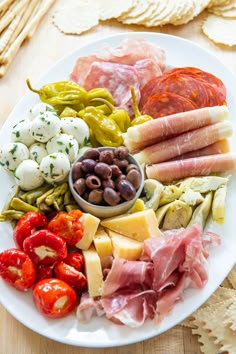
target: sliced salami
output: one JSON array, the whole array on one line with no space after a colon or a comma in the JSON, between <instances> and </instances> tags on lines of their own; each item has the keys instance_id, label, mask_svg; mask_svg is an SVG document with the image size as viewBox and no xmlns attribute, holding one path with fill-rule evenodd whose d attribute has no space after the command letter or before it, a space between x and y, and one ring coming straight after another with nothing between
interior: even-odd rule
<instances>
[{"instance_id":1,"label":"sliced salami","mask_svg":"<svg viewBox=\"0 0 236 354\"><path fill-rule=\"evenodd\" d=\"M136 70L133 66L121 64L106 62L94 62L91 66L89 71L84 81L84 87L86 90L90 90L94 88L101 87L107 88L113 96L115 103L116 107L121 107L127 110L130 115L134 114L133 113L130 90L131 84L134 88L136 97L138 102L140 98L139 79Z\"/></svg>"},{"instance_id":2,"label":"sliced salami","mask_svg":"<svg viewBox=\"0 0 236 354\"><path fill-rule=\"evenodd\" d=\"M209 106L209 94L207 89L210 85L202 80L199 80L185 74L171 73L173 74L164 75L160 81L157 84L153 90L152 93L166 92L170 92L175 93L195 103L198 108L206 107Z\"/></svg>"},{"instance_id":3,"label":"sliced salami","mask_svg":"<svg viewBox=\"0 0 236 354\"><path fill-rule=\"evenodd\" d=\"M193 67L177 67L179 68L174 68L169 70L164 73L166 74L170 73L169 74L173 73L184 74L191 76L195 78L199 78L205 81L212 86L213 86L219 96L219 101L223 103L220 104L224 104L226 100L226 88L224 84L221 79L210 73L200 69L201 68Z\"/></svg>"},{"instance_id":4,"label":"sliced salami","mask_svg":"<svg viewBox=\"0 0 236 354\"><path fill-rule=\"evenodd\" d=\"M162 76L153 77L153 78L149 80L148 81L141 89L141 95L139 105L139 109L142 110L142 109L149 98L152 94L152 92L155 87L160 80L161 80Z\"/></svg>"},{"instance_id":5,"label":"sliced salami","mask_svg":"<svg viewBox=\"0 0 236 354\"><path fill-rule=\"evenodd\" d=\"M142 114L147 114L155 118L163 117L169 115L181 112L189 111L198 108L196 104L188 99L177 94L170 92L160 92L149 98L141 111L142 111Z\"/></svg>"}]
</instances>

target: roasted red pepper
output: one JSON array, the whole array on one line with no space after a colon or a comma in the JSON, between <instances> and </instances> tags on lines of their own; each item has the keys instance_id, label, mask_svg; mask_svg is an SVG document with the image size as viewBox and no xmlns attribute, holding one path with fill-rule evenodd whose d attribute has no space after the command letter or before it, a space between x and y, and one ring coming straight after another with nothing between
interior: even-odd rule
<instances>
[{"instance_id":1,"label":"roasted red pepper","mask_svg":"<svg viewBox=\"0 0 236 354\"><path fill-rule=\"evenodd\" d=\"M33 299L35 304L39 311L48 317L55 318L62 317L69 313L75 308L77 300L77 296L75 290L69 285L61 280L54 278L46 279L42 280L35 284L33 291Z\"/></svg>"},{"instance_id":2,"label":"roasted red pepper","mask_svg":"<svg viewBox=\"0 0 236 354\"><path fill-rule=\"evenodd\" d=\"M83 226L79 219L81 218L82 214L83 213L79 210L73 210L68 213L66 212L60 212L50 221L48 225L48 229L64 239L67 243L69 245L75 245L83 236Z\"/></svg>"},{"instance_id":3,"label":"roasted red pepper","mask_svg":"<svg viewBox=\"0 0 236 354\"><path fill-rule=\"evenodd\" d=\"M68 284L72 286L75 290L80 290L86 286L87 284L87 280L84 274L73 267L69 265L62 261L55 264L54 271L56 278L60 279L64 281Z\"/></svg>"},{"instance_id":4,"label":"roasted red pepper","mask_svg":"<svg viewBox=\"0 0 236 354\"><path fill-rule=\"evenodd\" d=\"M0 253L0 274L5 281L17 289L21 291L25 291L32 287L36 279L36 268L34 264L28 255L24 251L14 248L8 249Z\"/></svg>"},{"instance_id":5,"label":"roasted red pepper","mask_svg":"<svg viewBox=\"0 0 236 354\"><path fill-rule=\"evenodd\" d=\"M83 270L84 266L84 258L83 254L82 254L78 252L72 252L67 255L67 256L64 260L65 263L75 268L79 272Z\"/></svg>"},{"instance_id":6,"label":"roasted red pepper","mask_svg":"<svg viewBox=\"0 0 236 354\"><path fill-rule=\"evenodd\" d=\"M23 245L24 251L28 254L35 264L52 264L56 262L56 261L60 261L67 257L67 249L66 242L62 238L47 230L39 230L34 233L28 237L24 240Z\"/></svg>"},{"instance_id":7,"label":"roasted red pepper","mask_svg":"<svg viewBox=\"0 0 236 354\"><path fill-rule=\"evenodd\" d=\"M39 264L37 267L37 281L44 279L53 278L53 267L54 265L43 264Z\"/></svg>"},{"instance_id":8,"label":"roasted red pepper","mask_svg":"<svg viewBox=\"0 0 236 354\"><path fill-rule=\"evenodd\" d=\"M46 216L42 214L39 212L26 212L20 219L17 223L15 228L13 232L13 237L16 244L19 248L23 249L23 243L25 238L29 236L35 231L39 229L47 228L48 221L47 220Z\"/></svg>"}]
</instances>

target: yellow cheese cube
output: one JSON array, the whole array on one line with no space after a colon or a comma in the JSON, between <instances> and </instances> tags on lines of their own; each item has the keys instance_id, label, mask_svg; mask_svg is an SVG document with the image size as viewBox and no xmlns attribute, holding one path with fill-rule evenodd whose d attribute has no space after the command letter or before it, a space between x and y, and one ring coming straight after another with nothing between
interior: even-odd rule
<instances>
[{"instance_id":1,"label":"yellow cheese cube","mask_svg":"<svg viewBox=\"0 0 236 354\"><path fill-rule=\"evenodd\" d=\"M131 214L127 214L111 218L105 219L101 221L101 225L111 230L123 235L134 239L141 242L148 238L153 237L158 237L161 235L155 213L152 208L142 211Z\"/></svg>"},{"instance_id":2,"label":"yellow cheese cube","mask_svg":"<svg viewBox=\"0 0 236 354\"><path fill-rule=\"evenodd\" d=\"M84 256L85 264L85 274L87 278L88 286L88 292L91 297L101 296L101 293L103 285L103 276L100 258L93 245L87 250L82 251Z\"/></svg>"},{"instance_id":3,"label":"yellow cheese cube","mask_svg":"<svg viewBox=\"0 0 236 354\"><path fill-rule=\"evenodd\" d=\"M111 238L113 249L113 254L114 258L123 258L127 260L135 260L139 259L142 253L143 247L143 242L140 242L122 235L108 229L108 233Z\"/></svg>"},{"instance_id":4,"label":"yellow cheese cube","mask_svg":"<svg viewBox=\"0 0 236 354\"><path fill-rule=\"evenodd\" d=\"M90 246L93 240L95 234L97 230L98 226L100 222L100 219L88 213L83 213L83 214L80 219L80 220L82 223L84 228L83 235L82 239L78 242L77 241L76 247L77 247L83 250L87 250Z\"/></svg>"},{"instance_id":5,"label":"yellow cheese cube","mask_svg":"<svg viewBox=\"0 0 236 354\"><path fill-rule=\"evenodd\" d=\"M97 252L100 257L101 258L102 258L113 255L112 254L112 245L110 237L108 235L102 226L99 226L93 240L94 244L95 247Z\"/></svg>"}]
</instances>

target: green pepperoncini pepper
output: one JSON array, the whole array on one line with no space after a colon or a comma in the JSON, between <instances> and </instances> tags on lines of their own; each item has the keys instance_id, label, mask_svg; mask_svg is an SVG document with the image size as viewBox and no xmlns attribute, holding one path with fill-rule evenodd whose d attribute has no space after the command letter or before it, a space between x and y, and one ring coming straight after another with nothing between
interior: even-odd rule
<instances>
[{"instance_id":1,"label":"green pepperoncini pepper","mask_svg":"<svg viewBox=\"0 0 236 354\"><path fill-rule=\"evenodd\" d=\"M115 147L119 146L123 144L123 140L122 133L119 127L115 121L108 116L108 117L100 110L92 106L88 106L82 111L78 113L82 118L88 125L91 130L94 137L99 144L103 146L110 146Z\"/></svg>"},{"instance_id":2,"label":"green pepperoncini pepper","mask_svg":"<svg viewBox=\"0 0 236 354\"><path fill-rule=\"evenodd\" d=\"M138 105L136 99L134 88L133 86L130 86L131 96L132 100L132 104L134 113L134 118L131 122L130 126L133 126L144 123L148 121L153 119L154 118L148 115L141 115L140 110L139 112Z\"/></svg>"}]
</instances>

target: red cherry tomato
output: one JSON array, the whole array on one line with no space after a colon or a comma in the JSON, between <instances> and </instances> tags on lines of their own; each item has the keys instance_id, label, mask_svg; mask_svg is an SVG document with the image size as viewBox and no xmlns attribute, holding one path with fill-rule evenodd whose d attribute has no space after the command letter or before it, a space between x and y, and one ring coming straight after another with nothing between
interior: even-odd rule
<instances>
[{"instance_id":1,"label":"red cherry tomato","mask_svg":"<svg viewBox=\"0 0 236 354\"><path fill-rule=\"evenodd\" d=\"M53 318L57 318L62 317L66 315L71 312L75 308L77 300L77 296L75 290L69 285L63 281L55 278L45 279L37 282L33 288L33 299L35 304L37 308L40 312L48 317Z\"/></svg>"},{"instance_id":2,"label":"red cherry tomato","mask_svg":"<svg viewBox=\"0 0 236 354\"><path fill-rule=\"evenodd\" d=\"M80 290L86 286L87 284L87 280L84 274L77 270L73 267L69 265L62 261L55 264L54 271L56 278L60 279L64 281L68 284L72 286L75 290Z\"/></svg>"},{"instance_id":3,"label":"red cherry tomato","mask_svg":"<svg viewBox=\"0 0 236 354\"><path fill-rule=\"evenodd\" d=\"M80 221L81 215L82 217L82 212L79 210L73 210L68 213L66 212L59 212L55 217L51 219L48 225L48 229L54 233L61 237L66 241L68 245L75 245L83 236L83 225Z\"/></svg>"},{"instance_id":4,"label":"red cherry tomato","mask_svg":"<svg viewBox=\"0 0 236 354\"><path fill-rule=\"evenodd\" d=\"M0 253L0 274L5 281L17 289L21 291L25 291L32 287L36 279L36 268L34 264L28 255L24 251L14 248L8 249Z\"/></svg>"},{"instance_id":5,"label":"red cherry tomato","mask_svg":"<svg viewBox=\"0 0 236 354\"><path fill-rule=\"evenodd\" d=\"M46 216L42 214L39 212L26 212L20 219L17 223L15 228L13 232L13 237L16 244L19 248L23 249L23 241L24 241L26 237L30 236L33 232L39 229L46 228L48 223Z\"/></svg>"},{"instance_id":6,"label":"red cherry tomato","mask_svg":"<svg viewBox=\"0 0 236 354\"><path fill-rule=\"evenodd\" d=\"M84 266L84 258L83 254L82 254L78 252L72 252L67 255L67 256L64 260L65 263L73 267L78 271L82 271Z\"/></svg>"},{"instance_id":7,"label":"red cherry tomato","mask_svg":"<svg viewBox=\"0 0 236 354\"><path fill-rule=\"evenodd\" d=\"M41 263L42 264L52 264L57 261L63 260L67 255L67 249L66 242L62 238L47 230L39 230L34 233L28 237L24 240L23 245L24 251L28 254L35 264Z\"/></svg>"}]
</instances>

